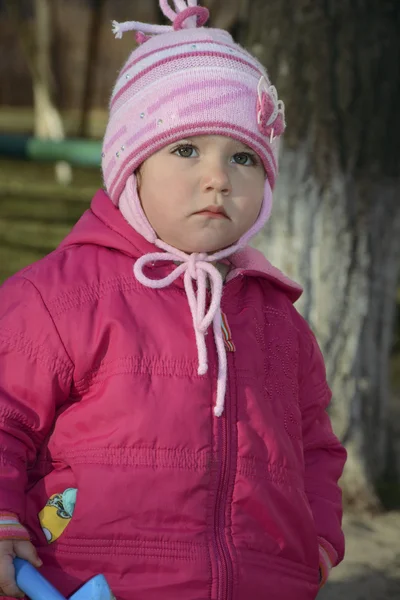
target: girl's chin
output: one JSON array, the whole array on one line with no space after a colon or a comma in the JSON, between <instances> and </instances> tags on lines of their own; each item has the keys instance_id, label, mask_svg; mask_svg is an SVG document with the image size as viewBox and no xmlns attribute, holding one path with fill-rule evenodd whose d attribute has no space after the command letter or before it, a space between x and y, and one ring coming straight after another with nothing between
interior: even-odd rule
<instances>
[{"instance_id":1,"label":"girl's chin","mask_svg":"<svg viewBox=\"0 0 400 600\"><path fill-rule=\"evenodd\" d=\"M214 247L206 248L202 247L202 248L198 247L184 248L185 247L178 248L177 246L173 246L182 252L186 254L191 254L196 253L198 254L205 253L209 255L214 254L227 248L233 245L234 244L229 244L228 246L218 247Z\"/></svg>"},{"instance_id":2,"label":"girl's chin","mask_svg":"<svg viewBox=\"0 0 400 600\"><path fill-rule=\"evenodd\" d=\"M235 241L229 241L223 245L217 243L213 244L212 242L201 244L201 242L193 244L194 243L187 244L181 243L169 244L181 251L187 254L198 253L202 253L213 254L223 250L230 247L234 245L238 240Z\"/></svg>"}]
</instances>

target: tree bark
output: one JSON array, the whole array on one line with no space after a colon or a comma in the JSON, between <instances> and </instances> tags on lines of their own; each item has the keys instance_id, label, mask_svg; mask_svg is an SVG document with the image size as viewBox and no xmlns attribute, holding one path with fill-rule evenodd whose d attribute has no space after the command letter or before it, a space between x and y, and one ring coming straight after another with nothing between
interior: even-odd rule
<instances>
[{"instance_id":1,"label":"tree bark","mask_svg":"<svg viewBox=\"0 0 400 600\"><path fill-rule=\"evenodd\" d=\"M35 133L37 137L61 140L65 138L64 126L61 116L54 103L51 88L51 30L51 12L49 0L35 0L35 25L36 30L35 43L36 49L34 61L34 66L32 70L35 114ZM56 179L61 183L68 184L72 181L72 167L65 161L58 161L55 166Z\"/></svg>"},{"instance_id":2,"label":"tree bark","mask_svg":"<svg viewBox=\"0 0 400 600\"><path fill-rule=\"evenodd\" d=\"M235 34L238 23L239 23L246 18L247 11L249 0L231 0L223 2L219 0L205 0L202 4L210 10L210 16L211 18L209 26L226 30L230 30L236 38Z\"/></svg>"},{"instance_id":3,"label":"tree bark","mask_svg":"<svg viewBox=\"0 0 400 600\"><path fill-rule=\"evenodd\" d=\"M19 31L19 36L21 44L32 78L35 117L34 132L37 137L60 140L65 137L63 124L61 116L54 103L52 91L51 62L51 13L49 0L35 0L35 29L33 33L31 29L23 20L21 4L12 0L6 0L6 5L9 13ZM72 178L71 166L64 161L59 161L55 167L57 180L62 183L69 183Z\"/></svg>"},{"instance_id":4,"label":"tree bark","mask_svg":"<svg viewBox=\"0 0 400 600\"><path fill-rule=\"evenodd\" d=\"M398 66L400 55L400 7L396 0L372 3L367 1L299 0L295 4L285 0L259 0L249 3L247 25L242 31L242 43L256 53L269 70L273 81L286 105L288 128L282 148L280 175L274 196L274 210L269 228L256 239L256 245L279 267L303 285L304 294L298 306L316 333L326 359L328 378L334 394L331 411L335 431L347 447L349 457L342 483L345 501L359 507L378 507L376 485L387 469L389 378L389 359L393 338L396 290L400 260L400 156L399 129L400 78Z\"/></svg>"},{"instance_id":5,"label":"tree bark","mask_svg":"<svg viewBox=\"0 0 400 600\"><path fill-rule=\"evenodd\" d=\"M89 133L89 123L90 111L93 102L95 81L95 68L98 58L100 42L101 28L105 4L105 0L92 0L91 9L91 18L90 27L88 33L88 38L84 81L84 86L81 117L79 131L80 137L88 137Z\"/></svg>"}]
</instances>

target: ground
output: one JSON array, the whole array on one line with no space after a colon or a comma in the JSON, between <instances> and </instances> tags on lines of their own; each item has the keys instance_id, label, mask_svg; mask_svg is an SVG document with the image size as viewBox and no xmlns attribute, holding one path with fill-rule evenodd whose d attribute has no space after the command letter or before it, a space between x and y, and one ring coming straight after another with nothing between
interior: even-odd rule
<instances>
[{"instance_id":1,"label":"ground","mask_svg":"<svg viewBox=\"0 0 400 600\"><path fill-rule=\"evenodd\" d=\"M400 512L391 512L376 516L359 516L345 515L344 526L347 550L345 559L341 565L334 569L329 582L319 595L317 600L383 600L400 599Z\"/></svg>"}]
</instances>

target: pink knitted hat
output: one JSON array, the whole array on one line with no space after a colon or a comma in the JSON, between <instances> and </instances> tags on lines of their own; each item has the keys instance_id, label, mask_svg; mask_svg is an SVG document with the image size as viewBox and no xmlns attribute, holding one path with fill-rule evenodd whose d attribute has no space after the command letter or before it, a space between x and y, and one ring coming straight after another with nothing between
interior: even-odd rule
<instances>
[{"instance_id":1,"label":"pink knitted hat","mask_svg":"<svg viewBox=\"0 0 400 600\"><path fill-rule=\"evenodd\" d=\"M121 23L113 22L115 36L121 38L124 32L136 30L139 47L131 53L116 82L110 102L110 115L104 139L102 158L103 177L108 194L116 206L129 177L146 158L167 145L185 137L208 134L229 136L248 145L259 155L264 165L271 188L273 189L277 173L278 141L285 127L283 102L278 100L276 89L272 86L264 67L242 47L235 43L229 33L222 30L203 27L208 19L208 9L196 5L198 0L174 0L176 13L169 5L167 0L159 0L164 15L172 21L173 26L159 26L133 22Z\"/></svg>"}]
</instances>

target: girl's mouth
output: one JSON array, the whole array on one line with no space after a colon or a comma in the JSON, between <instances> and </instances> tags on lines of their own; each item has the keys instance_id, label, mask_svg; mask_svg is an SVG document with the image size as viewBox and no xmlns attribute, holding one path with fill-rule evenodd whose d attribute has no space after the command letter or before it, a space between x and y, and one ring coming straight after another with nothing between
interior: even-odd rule
<instances>
[{"instance_id":1,"label":"girl's mouth","mask_svg":"<svg viewBox=\"0 0 400 600\"><path fill-rule=\"evenodd\" d=\"M224 208L222 207L211 205L213 206L209 206L202 210L194 214L197 214L202 215L207 217L210 218L225 219L229 219L228 215L226 213Z\"/></svg>"}]
</instances>

